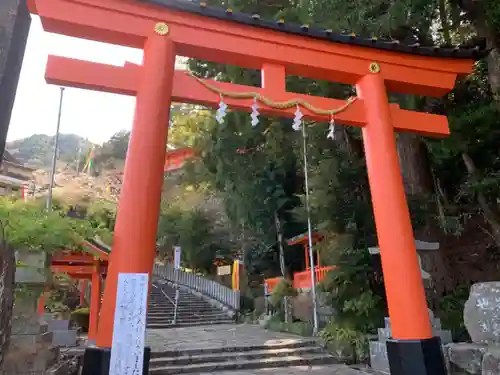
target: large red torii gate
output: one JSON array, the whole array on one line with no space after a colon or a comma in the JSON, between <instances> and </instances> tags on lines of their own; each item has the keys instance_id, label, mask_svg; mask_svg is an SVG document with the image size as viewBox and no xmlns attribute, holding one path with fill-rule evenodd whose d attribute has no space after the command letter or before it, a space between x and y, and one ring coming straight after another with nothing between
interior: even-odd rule
<instances>
[{"instance_id":1,"label":"large red torii gate","mask_svg":"<svg viewBox=\"0 0 500 375\"><path fill-rule=\"evenodd\" d=\"M45 77L50 83L136 96L136 108L115 229L115 236L99 329L98 346L102 349L87 352L83 374L106 374L105 363L111 344L118 272L151 272L155 251L155 240L163 174L170 103L174 101L216 106L220 100L220 91L238 93L252 91L252 95L241 98L224 95L224 102L234 109L249 111L255 97L262 95L271 100L270 104L259 103L259 111L270 115L293 117L296 105L276 105L277 101L308 102L302 109L307 119L327 122L335 112L335 119L342 124L362 127L365 152L390 313L393 339L387 342L392 374L442 374L446 372L438 338L432 335L394 137L394 131L407 131L436 136L449 135L447 117L404 110L388 102L386 90L419 95L442 96L451 90L458 76L470 73L475 59L485 55L484 51L475 49L410 46L394 41L383 41L336 34L330 30L314 29L306 25L288 25L283 19L276 22L262 20L258 14L248 15L209 6L204 2L197 3L177 0L28 0L32 12L39 14L45 31L144 49L144 63L140 66L130 64L120 67L50 56ZM175 72L175 56L185 56L262 70L262 88L200 80L185 72ZM285 77L289 74L356 85L358 97L354 103L286 92ZM332 109L346 106L339 114Z\"/></svg>"}]
</instances>

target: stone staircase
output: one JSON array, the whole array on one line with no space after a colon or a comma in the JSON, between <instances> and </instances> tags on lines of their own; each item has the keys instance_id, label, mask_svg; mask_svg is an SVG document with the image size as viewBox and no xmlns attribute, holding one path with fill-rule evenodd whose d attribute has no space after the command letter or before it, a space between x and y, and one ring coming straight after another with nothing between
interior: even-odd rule
<instances>
[{"instance_id":1,"label":"stone staircase","mask_svg":"<svg viewBox=\"0 0 500 375\"><path fill-rule=\"evenodd\" d=\"M176 321L174 325L175 295L176 293L175 288L168 284L153 283L151 290L149 301L147 319L147 329L159 329L177 327L203 325L224 324L235 322L225 312L218 308L213 306L205 300L183 289L179 289L179 296Z\"/></svg>"},{"instance_id":2,"label":"stone staircase","mask_svg":"<svg viewBox=\"0 0 500 375\"><path fill-rule=\"evenodd\" d=\"M190 349L179 351L152 352L149 375L165 375L191 373L202 374L223 371L252 370L262 369L291 368L295 366L312 366L339 363L328 354L313 340L304 340L299 342L283 343L265 345L243 346L234 346L200 349Z\"/></svg>"}]
</instances>

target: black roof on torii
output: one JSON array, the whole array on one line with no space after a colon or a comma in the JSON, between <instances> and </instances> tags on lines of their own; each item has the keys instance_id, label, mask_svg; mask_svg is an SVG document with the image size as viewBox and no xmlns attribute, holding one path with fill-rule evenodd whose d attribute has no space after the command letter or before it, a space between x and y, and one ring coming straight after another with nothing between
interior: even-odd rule
<instances>
[{"instance_id":1,"label":"black roof on torii","mask_svg":"<svg viewBox=\"0 0 500 375\"><path fill-rule=\"evenodd\" d=\"M354 34L345 34L335 33L331 30L286 22L282 19L276 21L261 19L260 15L256 14L249 14L238 12L232 10L214 6L209 6L205 1L173 0L139 0L142 2L178 11L190 13L242 24L250 26L264 28L281 32L293 34L311 38L326 40L332 42L396 52L433 57L463 58L472 59L480 59L488 55L490 51L481 46L477 45L443 46L434 45L430 46L424 46L417 43L410 45L402 43L396 40L386 40L375 38L366 38L360 37Z\"/></svg>"}]
</instances>

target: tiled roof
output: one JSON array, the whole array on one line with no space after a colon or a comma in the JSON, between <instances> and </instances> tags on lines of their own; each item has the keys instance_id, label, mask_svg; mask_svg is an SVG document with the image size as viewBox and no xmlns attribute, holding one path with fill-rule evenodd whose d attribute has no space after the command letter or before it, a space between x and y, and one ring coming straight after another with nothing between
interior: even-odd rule
<instances>
[{"instance_id":1,"label":"tiled roof","mask_svg":"<svg viewBox=\"0 0 500 375\"><path fill-rule=\"evenodd\" d=\"M488 55L489 51L479 46L424 46L417 43L410 45L401 43L396 40L386 40L375 38L365 38L357 36L354 34L341 34L328 30L307 25L301 25L292 23L288 23L282 19L275 21L262 19L259 14L247 14L209 5L205 2L182 0L140 0L140 1L162 7L168 8L173 10L195 14L251 26L263 28L296 35L350 45L424 56L476 59L480 59Z\"/></svg>"}]
</instances>

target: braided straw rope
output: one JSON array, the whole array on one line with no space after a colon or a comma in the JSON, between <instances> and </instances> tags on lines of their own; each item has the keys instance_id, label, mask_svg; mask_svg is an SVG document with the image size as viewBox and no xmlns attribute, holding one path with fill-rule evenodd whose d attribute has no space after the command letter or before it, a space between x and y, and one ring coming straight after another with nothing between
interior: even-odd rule
<instances>
[{"instance_id":1,"label":"braided straw rope","mask_svg":"<svg viewBox=\"0 0 500 375\"><path fill-rule=\"evenodd\" d=\"M187 73L204 86L210 90L217 93L222 96L238 99L254 99L259 101L269 107L281 109L285 109L294 107L301 105L305 108L314 113L320 115L333 116L345 110L353 103L357 100L357 97L352 97L347 100L345 104L338 108L329 110L317 108L306 101L301 99L295 99L282 102L276 102L264 96L257 92L229 92L222 90L215 86L196 76L191 72Z\"/></svg>"}]
</instances>

